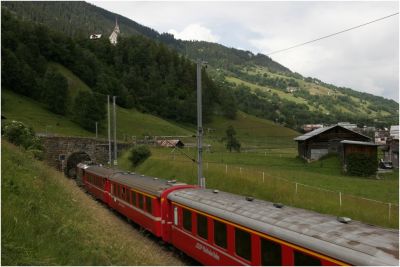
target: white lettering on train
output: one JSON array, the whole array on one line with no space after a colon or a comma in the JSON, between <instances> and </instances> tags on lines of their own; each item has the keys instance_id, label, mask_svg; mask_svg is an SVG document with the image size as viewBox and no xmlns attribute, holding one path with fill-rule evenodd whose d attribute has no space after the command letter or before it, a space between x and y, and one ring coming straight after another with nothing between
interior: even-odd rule
<instances>
[{"instance_id":1,"label":"white lettering on train","mask_svg":"<svg viewBox=\"0 0 400 267\"><path fill-rule=\"evenodd\" d=\"M195 247L197 247L195 248L205 253L206 254L207 254L217 260L221 259L220 258L220 257L216 252L209 249L209 248L198 242L197 243Z\"/></svg>"}]
</instances>

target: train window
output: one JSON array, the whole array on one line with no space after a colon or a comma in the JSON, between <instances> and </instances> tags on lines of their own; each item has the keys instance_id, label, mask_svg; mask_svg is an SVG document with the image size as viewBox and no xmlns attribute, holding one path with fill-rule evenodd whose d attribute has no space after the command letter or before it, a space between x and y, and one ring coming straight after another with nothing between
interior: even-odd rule
<instances>
[{"instance_id":1,"label":"train window","mask_svg":"<svg viewBox=\"0 0 400 267\"><path fill-rule=\"evenodd\" d=\"M251 234L247 232L237 228L235 228L235 246L236 254L245 259L250 261L251 259Z\"/></svg>"},{"instance_id":2,"label":"train window","mask_svg":"<svg viewBox=\"0 0 400 267\"><path fill-rule=\"evenodd\" d=\"M261 265L266 266L279 266L281 265L282 257L281 247L278 243L265 239L261 239Z\"/></svg>"},{"instance_id":3,"label":"train window","mask_svg":"<svg viewBox=\"0 0 400 267\"><path fill-rule=\"evenodd\" d=\"M141 194L138 194L139 202L139 208L143 210L144 208L144 204L143 197L145 197Z\"/></svg>"},{"instance_id":4,"label":"train window","mask_svg":"<svg viewBox=\"0 0 400 267\"><path fill-rule=\"evenodd\" d=\"M124 198L126 202L129 202L129 196L128 192L129 192L127 188L123 188L125 189L124 192Z\"/></svg>"},{"instance_id":5,"label":"train window","mask_svg":"<svg viewBox=\"0 0 400 267\"><path fill-rule=\"evenodd\" d=\"M148 197L146 197L146 209L148 213L152 214L152 198Z\"/></svg>"},{"instance_id":6,"label":"train window","mask_svg":"<svg viewBox=\"0 0 400 267\"><path fill-rule=\"evenodd\" d=\"M136 192L132 191L131 192L131 199L133 206L136 206Z\"/></svg>"},{"instance_id":7,"label":"train window","mask_svg":"<svg viewBox=\"0 0 400 267\"><path fill-rule=\"evenodd\" d=\"M321 264L320 260L316 258L309 255L307 255L299 251L294 251L294 265L297 266L320 266Z\"/></svg>"},{"instance_id":8,"label":"train window","mask_svg":"<svg viewBox=\"0 0 400 267\"><path fill-rule=\"evenodd\" d=\"M178 225L179 220L178 219L178 207L175 206L174 209L174 224L177 225Z\"/></svg>"},{"instance_id":9,"label":"train window","mask_svg":"<svg viewBox=\"0 0 400 267\"><path fill-rule=\"evenodd\" d=\"M197 214L197 234L201 237L205 239L209 238L208 237L208 232L207 217L199 214Z\"/></svg>"},{"instance_id":10,"label":"train window","mask_svg":"<svg viewBox=\"0 0 400 267\"><path fill-rule=\"evenodd\" d=\"M227 248L227 229L226 224L216 220L214 220L214 240L215 244L223 248Z\"/></svg>"},{"instance_id":11,"label":"train window","mask_svg":"<svg viewBox=\"0 0 400 267\"><path fill-rule=\"evenodd\" d=\"M188 209L183 209L183 228L189 231L193 230L192 229L192 216L191 211L187 210Z\"/></svg>"}]
</instances>

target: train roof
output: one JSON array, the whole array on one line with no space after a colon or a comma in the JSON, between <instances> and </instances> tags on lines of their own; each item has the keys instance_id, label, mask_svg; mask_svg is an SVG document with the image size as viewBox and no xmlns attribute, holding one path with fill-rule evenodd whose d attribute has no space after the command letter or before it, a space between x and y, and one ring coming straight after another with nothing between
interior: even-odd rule
<instances>
[{"instance_id":1,"label":"train roof","mask_svg":"<svg viewBox=\"0 0 400 267\"><path fill-rule=\"evenodd\" d=\"M120 170L117 170L100 165L88 165L90 166L86 167L85 171L88 172L92 173L99 176L105 177L109 178L108 177ZM78 166L79 168L79 163Z\"/></svg>"},{"instance_id":2,"label":"train roof","mask_svg":"<svg viewBox=\"0 0 400 267\"><path fill-rule=\"evenodd\" d=\"M98 165L91 165L84 170L87 172L92 173L99 176L106 177L110 180L127 186L132 187L144 192L155 196L160 197L162 192L167 189L173 186L187 185L183 183L178 183L174 180L168 180L152 177L131 172L127 172Z\"/></svg>"},{"instance_id":3,"label":"train roof","mask_svg":"<svg viewBox=\"0 0 400 267\"><path fill-rule=\"evenodd\" d=\"M136 188L144 192L155 196L160 197L162 192L167 189L173 186L182 185L187 185L183 183L178 183L174 180L167 180L154 177L147 176L135 173L122 172L118 172L114 174L108 178L112 181L132 187Z\"/></svg>"},{"instance_id":4,"label":"train roof","mask_svg":"<svg viewBox=\"0 0 400 267\"><path fill-rule=\"evenodd\" d=\"M249 228L299 246L304 247L350 264L359 265L399 265L399 231L394 229L388 229L365 224L357 221L346 223L339 222L336 217L302 209L285 206L281 207L273 203L256 199L249 201L245 197L224 192L215 192L209 189L184 189L170 192L168 198L175 202L242 226Z\"/></svg>"}]
</instances>

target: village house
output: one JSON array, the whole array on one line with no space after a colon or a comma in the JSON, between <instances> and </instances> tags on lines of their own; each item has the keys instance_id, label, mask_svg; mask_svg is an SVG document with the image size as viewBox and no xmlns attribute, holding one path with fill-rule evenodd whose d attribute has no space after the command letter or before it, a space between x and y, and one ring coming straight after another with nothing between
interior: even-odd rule
<instances>
[{"instance_id":1,"label":"village house","mask_svg":"<svg viewBox=\"0 0 400 267\"><path fill-rule=\"evenodd\" d=\"M100 39L102 36L102 34L92 34L88 37L92 40Z\"/></svg>"},{"instance_id":2,"label":"village house","mask_svg":"<svg viewBox=\"0 0 400 267\"><path fill-rule=\"evenodd\" d=\"M296 87L289 86L286 88L286 92L289 93L293 93L297 91L298 90L300 90Z\"/></svg>"},{"instance_id":3,"label":"village house","mask_svg":"<svg viewBox=\"0 0 400 267\"><path fill-rule=\"evenodd\" d=\"M298 153L299 157L303 158L309 161L316 160L329 153L336 153L343 156L343 145L342 141L351 141L368 142L368 147L371 142L371 138L362 134L356 132L340 125L335 125L328 127L320 128L302 135L293 139L298 143ZM364 144L357 144L360 145L366 145Z\"/></svg>"},{"instance_id":4,"label":"village house","mask_svg":"<svg viewBox=\"0 0 400 267\"><path fill-rule=\"evenodd\" d=\"M344 127L348 129L356 129L357 127L357 125L355 124L353 124L349 122L338 122L337 125Z\"/></svg>"},{"instance_id":5,"label":"village house","mask_svg":"<svg viewBox=\"0 0 400 267\"><path fill-rule=\"evenodd\" d=\"M374 136L376 145L377 144L382 145L386 145L386 142L387 140L390 136L390 132L387 130L377 130L379 131L375 131Z\"/></svg>"},{"instance_id":6,"label":"village house","mask_svg":"<svg viewBox=\"0 0 400 267\"><path fill-rule=\"evenodd\" d=\"M323 126L323 124L305 124L304 126L303 124L303 128L302 126L304 132L308 132L312 131L316 129L322 128Z\"/></svg>"},{"instance_id":7,"label":"village house","mask_svg":"<svg viewBox=\"0 0 400 267\"><path fill-rule=\"evenodd\" d=\"M170 140L164 139L166 140L158 140L156 141L158 146L165 147L174 147L183 148L185 146L183 142L182 141L177 139L175 140Z\"/></svg>"}]
</instances>

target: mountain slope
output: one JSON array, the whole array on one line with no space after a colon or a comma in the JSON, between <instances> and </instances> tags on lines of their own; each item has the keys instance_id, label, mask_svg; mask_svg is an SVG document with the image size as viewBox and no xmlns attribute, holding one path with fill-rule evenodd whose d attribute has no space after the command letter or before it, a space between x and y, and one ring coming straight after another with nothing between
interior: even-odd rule
<instances>
[{"instance_id":1,"label":"mountain slope","mask_svg":"<svg viewBox=\"0 0 400 267\"><path fill-rule=\"evenodd\" d=\"M15 120L23 122L27 125L32 126L35 131L39 133L46 133L67 136L72 136L95 137L95 134L85 130L71 120L71 118L55 114L47 110L44 105L36 101L9 91L2 91L2 109L1 113L9 120ZM133 109L126 109L117 106L117 136L119 140L136 136L141 138L145 135L184 135L186 136L194 134L192 132L181 127L171 122L166 121L153 115L141 113ZM108 135L106 129L102 128L99 131L99 136L104 138Z\"/></svg>"},{"instance_id":2,"label":"mountain slope","mask_svg":"<svg viewBox=\"0 0 400 267\"><path fill-rule=\"evenodd\" d=\"M214 80L224 87L226 83L230 83L229 90L234 91L239 108L244 108L240 101L244 93L247 98L255 98L255 100L246 104L245 111L252 114L279 122L298 130L303 123L335 123L339 121L348 121L362 125L374 125L380 127L398 124L398 103L384 98L342 87L335 86L310 77L306 78L290 70L262 54L255 55L250 52L226 47L220 44L198 41L188 41L176 40L173 35L165 33L161 34L149 28L118 15L122 38L132 35L141 35L158 42L166 44L182 54L193 60L200 58L208 61L210 67L207 72L211 74ZM101 32L107 36L114 26L116 14L84 2L32 2L25 4L14 2L2 2L2 6L14 12L20 17L42 23L73 36L87 36L94 31ZM254 102L260 103L254 106Z\"/></svg>"}]
</instances>

